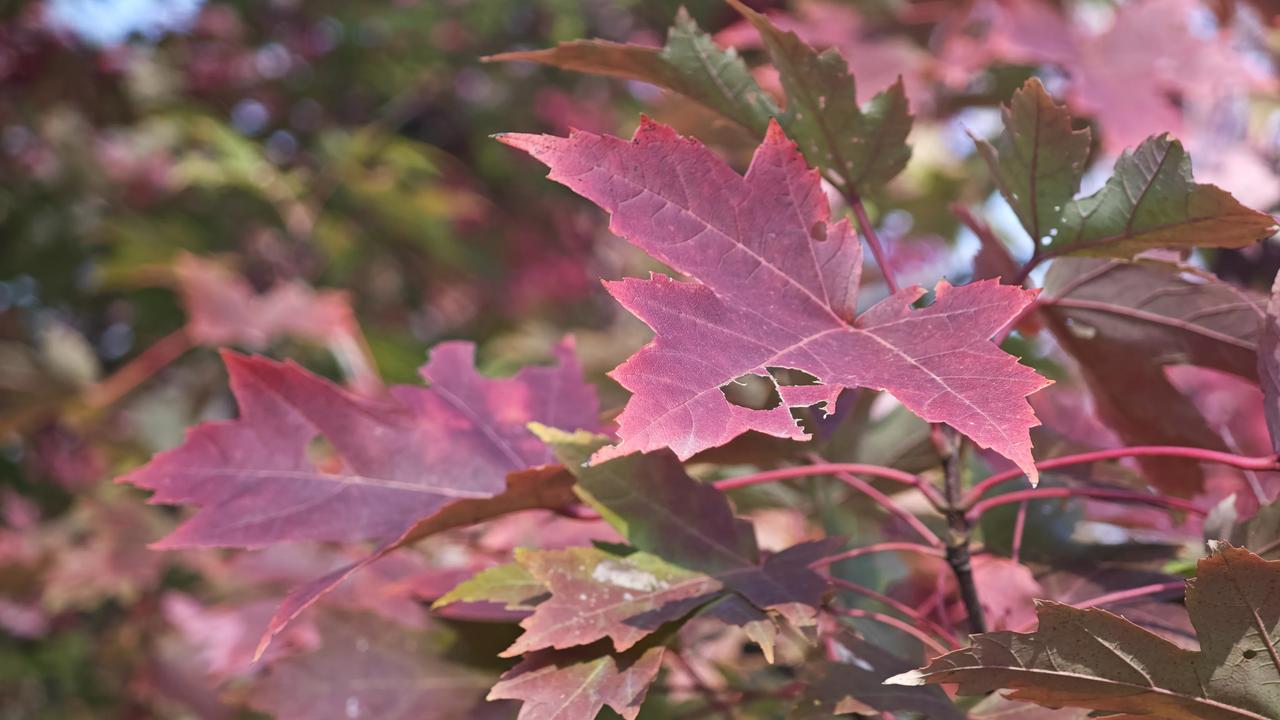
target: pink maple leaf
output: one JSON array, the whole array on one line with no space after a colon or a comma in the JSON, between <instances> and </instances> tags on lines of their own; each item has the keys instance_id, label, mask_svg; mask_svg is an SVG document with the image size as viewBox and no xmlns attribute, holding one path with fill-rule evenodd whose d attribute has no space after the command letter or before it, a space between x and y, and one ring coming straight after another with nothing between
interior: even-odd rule
<instances>
[{"instance_id":1,"label":"pink maple leaf","mask_svg":"<svg viewBox=\"0 0 1280 720\"><path fill-rule=\"evenodd\" d=\"M258 349L283 336L290 335L306 340L323 343L355 332L356 325L348 294L342 291L326 290L318 291L299 281L281 282L260 295L241 277L209 261L184 252L175 262L178 290L188 314L187 331L194 342L213 346L233 344Z\"/></svg>"},{"instance_id":2,"label":"pink maple leaf","mask_svg":"<svg viewBox=\"0 0 1280 720\"><path fill-rule=\"evenodd\" d=\"M252 547L297 540L396 540L422 521L456 504L491 499L507 491L507 476L554 462L551 453L525 426L531 421L566 428L596 428L597 402L594 389L583 382L570 342L558 348L559 366L526 368L512 378L486 378L473 369L473 345L452 342L437 346L420 372L431 387L394 387L387 398L364 398L348 392L294 364L225 353L231 386L240 406L240 419L204 424L189 432L185 442L120 480L155 491L150 502L197 505L202 509L161 542L159 547L223 546Z\"/></svg>"},{"instance_id":3,"label":"pink maple leaf","mask_svg":"<svg viewBox=\"0 0 1280 720\"><path fill-rule=\"evenodd\" d=\"M1038 423L1025 397L1049 383L990 342L1033 300L1034 293L988 280L956 288L943 281L936 286L936 300L923 310L911 307L926 291L918 287L903 289L858 316L856 311L861 260L861 246L846 220L833 222L818 176L775 122L743 177L701 144L681 137L668 127L645 119L631 141L579 131L567 137L507 133L500 140L529 153L552 169L549 176L612 213L611 230L698 282L679 282L661 275L606 283L613 296L656 331L656 339L611 373L633 396L618 419L620 443L599 452L595 459L670 447L683 459L751 430L798 440L807 438L789 409L825 402L829 411L842 388L864 387L886 390L925 420L950 424L980 445L1010 458L1035 481L1029 429ZM761 411L731 404L719 388L748 373L767 377L773 367L794 368L815 375L821 386L779 386L781 404Z\"/></svg>"}]
</instances>

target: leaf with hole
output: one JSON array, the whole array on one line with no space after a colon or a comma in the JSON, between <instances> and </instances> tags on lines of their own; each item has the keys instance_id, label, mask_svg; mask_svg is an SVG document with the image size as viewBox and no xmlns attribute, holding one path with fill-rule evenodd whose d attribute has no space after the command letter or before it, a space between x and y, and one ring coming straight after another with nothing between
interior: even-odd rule
<instances>
[{"instance_id":1,"label":"leaf with hole","mask_svg":"<svg viewBox=\"0 0 1280 720\"><path fill-rule=\"evenodd\" d=\"M977 443L1009 458L1036 479L1028 430L1037 423L1025 398L1048 382L991 343L1032 301L1032 292L987 281L959 287L939 282L931 306L912 308L926 292L919 287L901 290L863 313L856 313L862 249L846 221L833 222L817 176L777 125L772 125L744 178L700 144L646 119L631 142L581 131L562 137L507 134L500 139L551 166L550 176L612 213L611 230L697 282L681 282L662 276L608 283L612 295L655 330L658 338L611 374L634 394L618 419L620 444L597 453L596 460L671 447L681 458L724 443L749 430L799 440L807 438L789 409L825 403L829 412L842 388L866 387L886 390L923 419L951 424ZM783 404L765 411L739 407L727 402L720 386L747 373L768 377L768 367L794 368L811 374L822 384L778 387Z\"/></svg>"}]
</instances>

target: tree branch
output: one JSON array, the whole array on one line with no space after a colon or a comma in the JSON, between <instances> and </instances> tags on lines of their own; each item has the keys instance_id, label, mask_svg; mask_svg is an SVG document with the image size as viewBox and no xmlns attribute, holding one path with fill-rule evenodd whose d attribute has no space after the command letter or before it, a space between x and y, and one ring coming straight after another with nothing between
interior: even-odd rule
<instances>
[{"instance_id":1,"label":"tree branch","mask_svg":"<svg viewBox=\"0 0 1280 720\"><path fill-rule=\"evenodd\" d=\"M985 632L985 620L973 575L970 546L971 536L970 520L960 503L962 492L962 475L967 445L964 437L946 425L934 425L932 435L943 461L944 471L944 495L947 505L945 512L949 529L946 547L946 559L956 579L961 599L965 607L971 632L975 634Z\"/></svg>"}]
</instances>

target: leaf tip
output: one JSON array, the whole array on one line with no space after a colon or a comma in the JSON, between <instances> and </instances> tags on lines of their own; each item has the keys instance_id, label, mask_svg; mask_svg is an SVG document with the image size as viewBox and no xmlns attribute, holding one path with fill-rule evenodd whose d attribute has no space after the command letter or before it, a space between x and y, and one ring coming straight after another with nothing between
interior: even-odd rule
<instances>
[{"instance_id":1,"label":"leaf tip","mask_svg":"<svg viewBox=\"0 0 1280 720\"><path fill-rule=\"evenodd\" d=\"M778 145L791 144L791 140L787 136L776 117L771 117L767 129L764 143Z\"/></svg>"},{"instance_id":2,"label":"leaf tip","mask_svg":"<svg viewBox=\"0 0 1280 720\"><path fill-rule=\"evenodd\" d=\"M255 650L251 662L255 664L259 662L274 639L275 633L272 629L268 629L261 638Z\"/></svg>"},{"instance_id":3,"label":"leaf tip","mask_svg":"<svg viewBox=\"0 0 1280 720\"><path fill-rule=\"evenodd\" d=\"M881 684L885 685L916 686L926 685L927 681L923 673L918 668L913 670L895 675L885 679Z\"/></svg>"}]
</instances>

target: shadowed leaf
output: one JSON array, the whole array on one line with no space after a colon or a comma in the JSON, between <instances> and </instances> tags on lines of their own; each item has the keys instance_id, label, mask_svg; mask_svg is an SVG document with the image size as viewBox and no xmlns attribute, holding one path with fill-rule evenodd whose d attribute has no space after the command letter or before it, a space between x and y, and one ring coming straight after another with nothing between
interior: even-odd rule
<instances>
[{"instance_id":1,"label":"shadowed leaf","mask_svg":"<svg viewBox=\"0 0 1280 720\"><path fill-rule=\"evenodd\" d=\"M1073 131L1070 116L1065 108L1056 104L1037 78L1032 78L1013 95L1009 105L1003 108L1004 130L994 143L976 140L978 148L989 167L998 187L1024 227L1035 242L1052 234L1056 236L1064 221L1064 208L1070 204L1078 190L1089 157L1090 135L1088 130Z\"/></svg>"},{"instance_id":2,"label":"shadowed leaf","mask_svg":"<svg viewBox=\"0 0 1280 720\"><path fill-rule=\"evenodd\" d=\"M568 433L535 425L533 431L552 447L557 457L578 479L578 493L635 547L692 570L712 572L758 564L759 553L751 523L735 517L726 495L712 486L697 482L688 476L679 460L670 451L631 455L589 466L584 465L596 451L608 444L608 438L584 432Z\"/></svg>"},{"instance_id":3,"label":"shadowed leaf","mask_svg":"<svg viewBox=\"0 0 1280 720\"><path fill-rule=\"evenodd\" d=\"M1046 245L1050 255L1068 254L1101 257L1129 257L1152 248L1246 247L1275 232L1275 221L1270 215L1252 210L1242 205L1227 192L1215 186L1195 183L1192 178L1191 161L1180 142L1164 134L1147 139L1133 151L1123 153L1115 165L1112 176L1100 191L1064 207L1063 230Z\"/></svg>"},{"instance_id":4,"label":"shadowed leaf","mask_svg":"<svg viewBox=\"0 0 1280 720\"><path fill-rule=\"evenodd\" d=\"M758 134L763 133L770 119L780 112L768 94L761 89L734 49L720 49L682 8L669 32L666 45L662 49L598 40L579 40L562 43L554 48L536 51L509 52L488 57L485 61L528 61L579 72L610 76L649 83L690 98Z\"/></svg>"},{"instance_id":5,"label":"shadowed leaf","mask_svg":"<svg viewBox=\"0 0 1280 720\"><path fill-rule=\"evenodd\" d=\"M962 720L966 717L939 688L927 687L907 687L882 684L889 676L910 670L910 663L846 631L832 646L836 658L810 664L804 669L807 685L789 717L798 720L813 720L851 714L874 716L880 713L915 712L933 720Z\"/></svg>"},{"instance_id":6,"label":"shadowed leaf","mask_svg":"<svg viewBox=\"0 0 1280 720\"><path fill-rule=\"evenodd\" d=\"M904 168L912 152L905 141L913 124L901 78L861 108L857 102L855 81L845 60L835 48L820 53L800 39L795 33L778 28L767 18L735 0L728 0L758 31L780 76L788 101L786 112L780 121L797 141L812 165L833 170L854 191L861 193L890 180Z\"/></svg>"},{"instance_id":7,"label":"shadowed leaf","mask_svg":"<svg viewBox=\"0 0 1280 720\"><path fill-rule=\"evenodd\" d=\"M491 498L475 500L460 500L445 506L438 512L416 523L401 536L383 544L357 562L334 570L291 591L281 603L263 635L257 654L262 653L270 642L304 611L357 573L401 547L439 532L488 520L508 513L537 508L553 509L568 505L575 500L572 477L557 466L545 466L514 473L508 476L508 490Z\"/></svg>"},{"instance_id":8,"label":"shadowed leaf","mask_svg":"<svg viewBox=\"0 0 1280 720\"><path fill-rule=\"evenodd\" d=\"M640 645L625 653L613 653L603 644L561 651L542 651L531 655L504 674L488 695L489 700L510 699L523 701L518 720L578 720L595 717L607 705L627 720L635 720L650 685L657 676L665 649L660 645Z\"/></svg>"},{"instance_id":9,"label":"shadowed leaf","mask_svg":"<svg viewBox=\"0 0 1280 720\"><path fill-rule=\"evenodd\" d=\"M1249 292L1166 263L1146 262L1129 264L1087 259L1058 259L1045 277L1044 316L1062 347L1079 361L1081 371L1097 403L1099 417L1130 445L1185 445L1227 450L1222 441L1192 403L1165 377L1165 365L1188 364L1224 371L1251 380L1257 377L1257 349L1261 299ZM1195 462L1164 458L1141 458L1141 464L1150 480L1166 491L1188 496L1201 488L1202 476Z\"/></svg>"},{"instance_id":10,"label":"shadowed leaf","mask_svg":"<svg viewBox=\"0 0 1280 720\"><path fill-rule=\"evenodd\" d=\"M1263 720L1280 714L1280 663L1276 635L1280 621L1280 561L1266 561L1245 550L1221 543L1198 564L1197 578L1188 583L1186 603L1200 642L1200 651L1185 650L1113 614L1096 609L1080 610L1055 603L1042 603L1038 610L1040 625L1036 633L990 633L974 636L974 646L935 659L927 667L890 678L887 683L905 685L958 683L961 694L976 694L1002 688L1013 689L1009 697L1051 707L1074 706L1132 717L1157 717L1167 720Z\"/></svg>"},{"instance_id":11,"label":"shadowed leaf","mask_svg":"<svg viewBox=\"0 0 1280 720\"><path fill-rule=\"evenodd\" d=\"M430 637L365 615L334 613L321 626L322 646L317 650L274 662L250 692L250 705L283 720L351 720L355 718L376 718L380 720L461 720L471 717L493 679L491 674L454 664L438 656Z\"/></svg>"},{"instance_id":12,"label":"shadowed leaf","mask_svg":"<svg viewBox=\"0 0 1280 720\"><path fill-rule=\"evenodd\" d=\"M1273 286L1262 323L1258 341L1257 360L1257 367L1260 384L1264 395L1264 410L1273 450L1280 454L1280 274L1278 274Z\"/></svg>"}]
</instances>

